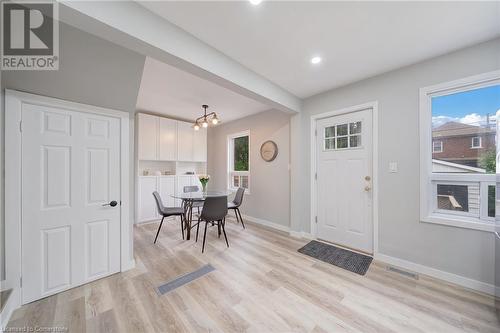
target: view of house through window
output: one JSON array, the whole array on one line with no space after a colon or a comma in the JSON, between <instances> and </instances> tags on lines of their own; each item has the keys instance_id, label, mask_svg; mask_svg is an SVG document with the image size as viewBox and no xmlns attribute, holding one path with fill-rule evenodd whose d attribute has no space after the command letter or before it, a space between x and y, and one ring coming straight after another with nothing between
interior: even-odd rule
<instances>
[{"instance_id":1,"label":"view of house through window","mask_svg":"<svg viewBox=\"0 0 500 333\"><path fill-rule=\"evenodd\" d=\"M500 84L445 95L432 97L432 147L432 169L437 197L437 209L469 216L480 217L482 209L488 217L495 217L495 202L494 179L489 175L495 173L496 165L496 114L500 109ZM455 181L453 176L440 179L439 174L452 174L461 175ZM470 178L464 175L470 174Z\"/></svg>"},{"instance_id":2,"label":"view of house through window","mask_svg":"<svg viewBox=\"0 0 500 333\"><path fill-rule=\"evenodd\" d=\"M250 170L249 165L249 136L247 132L228 137L229 165L229 187L233 189L241 187L249 190L249 174Z\"/></svg>"}]
</instances>

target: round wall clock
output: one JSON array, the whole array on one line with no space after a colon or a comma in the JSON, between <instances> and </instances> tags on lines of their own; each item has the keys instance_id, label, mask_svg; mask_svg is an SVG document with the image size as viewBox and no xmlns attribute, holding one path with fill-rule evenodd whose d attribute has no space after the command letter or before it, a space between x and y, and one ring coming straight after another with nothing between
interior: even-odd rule
<instances>
[{"instance_id":1,"label":"round wall clock","mask_svg":"<svg viewBox=\"0 0 500 333\"><path fill-rule=\"evenodd\" d=\"M272 161L277 157L278 153L278 148L275 142L270 140L265 142L264 142L261 147L260 152L262 159L267 162L271 162Z\"/></svg>"}]
</instances>

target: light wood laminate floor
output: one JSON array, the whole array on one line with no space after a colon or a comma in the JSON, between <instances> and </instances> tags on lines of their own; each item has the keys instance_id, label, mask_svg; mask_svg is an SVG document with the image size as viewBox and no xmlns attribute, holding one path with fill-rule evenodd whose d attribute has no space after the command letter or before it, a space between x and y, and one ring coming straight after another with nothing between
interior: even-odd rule
<instances>
[{"instance_id":1,"label":"light wood laminate floor","mask_svg":"<svg viewBox=\"0 0 500 333\"><path fill-rule=\"evenodd\" d=\"M165 223L157 245L152 244L158 223L146 224L134 227L136 268L127 272L114 275L24 306L13 314L9 327L66 327L72 332L339 332L500 332L493 298L422 276L417 280L387 271L385 265L374 261L365 277L310 258L296 251L308 241L291 238L286 234L248 223L245 231L232 220L228 220L227 227L230 248L226 248L223 238L217 240L217 228L210 228L205 253L201 254L201 241L182 241L178 223ZM162 296L157 295L155 287L208 263L216 270L193 282Z\"/></svg>"}]
</instances>

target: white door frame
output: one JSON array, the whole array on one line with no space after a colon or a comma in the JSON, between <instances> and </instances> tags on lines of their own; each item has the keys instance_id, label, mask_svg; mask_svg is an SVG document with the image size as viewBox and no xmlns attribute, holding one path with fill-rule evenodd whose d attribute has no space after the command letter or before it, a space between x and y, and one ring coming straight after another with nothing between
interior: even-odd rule
<instances>
[{"instance_id":1,"label":"white door frame","mask_svg":"<svg viewBox=\"0 0 500 333\"><path fill-rule=\"evenodd\" d=\"M373 129L372 133L373 139L373 157L372 161L373 185L373 233L373 255L378 254L378 100L341 109L327 112L311 116L310 123L310 142L311 162L310 185L311 209L310 214L311 218L310 222L311 234L314 239L317 239L317 224L316 220L317 212L317 183L316 179L317 165L317 137L316 135L317 121L321 119L355 112L370 109L372 110L372 115Z\"/></svg>"},{"instance_id":2,"label":"white door frame","mask_svg":"<svg viewBox=\"0 0 500 333\"><path fill-rule=\"evenodd\" d=\"M23 103L59 108L77 112L90 113L114 117L120 119L120 160L121 168L120 172L121 200L120 212L121 216L120 227L120 270L124 271L133 268L135 264L132 253L133 240L131 227L129 221L130 180L129 175L129 129L130 121L128 112L120 111L93 106L6 89L5 94L5 220L5 248L6 288L13 288L12 296L15 302L14 309L22 304L21 294L22 254L22 233L21 229L22 219L22 149L21 120Z\"/></svg>"}]
</instances>

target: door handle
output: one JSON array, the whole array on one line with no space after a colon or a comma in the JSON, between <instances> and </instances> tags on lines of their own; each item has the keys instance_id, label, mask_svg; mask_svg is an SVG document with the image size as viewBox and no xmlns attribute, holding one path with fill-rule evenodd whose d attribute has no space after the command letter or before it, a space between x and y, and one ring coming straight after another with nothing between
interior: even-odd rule
<instances>
[{"instance_id":1,"label":"door handle","mask_svg":"<svg viewBox=\"0 0 500 333\"><path fill-rule=\"evenodd\" d=\"M103 206L109 206L113 207L117 206L118 202L117 204L117 201L114 201L114 200L110 202L102 205Z\"/></svg>"},{"instance_id":2,"label":"door handle","mask_svg":"<svg viewBox=\"0 0 500 333\"><path fill-rule=\"evenodd\" d=\"M364 190L367 192L369 192L371 189L371 187L369 186L365 186Z\"/></svg>"}]
</instances>

